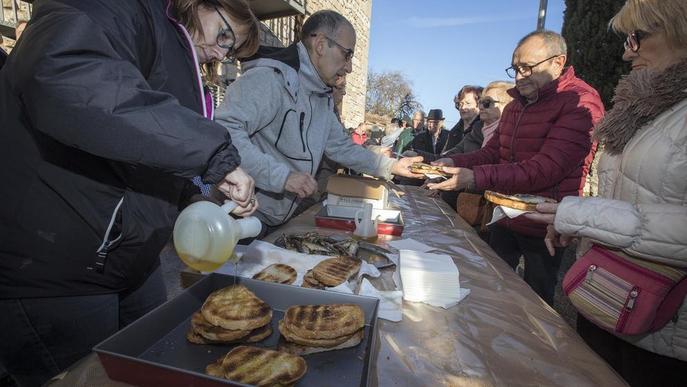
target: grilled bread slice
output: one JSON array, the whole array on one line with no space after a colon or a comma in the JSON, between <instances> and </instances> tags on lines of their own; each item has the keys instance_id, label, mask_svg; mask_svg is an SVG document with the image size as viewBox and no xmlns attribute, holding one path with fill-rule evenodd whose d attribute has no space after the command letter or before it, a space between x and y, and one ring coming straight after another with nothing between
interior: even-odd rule
<instances>
[{"instance_id":1,"label":"grilled bread slice","mask_svg":"<svg viewBox=\"0 0 687 387\"><path fill-rule=\"evenodd\" d=\"M326 286L332 287L337 286L348 280L351 277L358 273L361 263L359 259L341 256L323 260L312 269L314 278L321 283Z\"/></svg>"},{"instance_id":2,"label":"grilled bread slice","mask_svg":"<svg viewBox=\"0 0 687 387\"><path fill-rule=\"evenodd\" d=\"M216 376L221 373L224 378L237 382L259 386L284 386L293 384L304 376L307 370L307 365L303 358L288 353L262 348L243 346L238 346L217 361L207 366L206 372L211 375Z\"/></svg>"},{"instance_id":3,"label":"grilled bread slice","mask_svg":"<svg viewBox=\"0 0 687 387\"><path fill-rule=\"evenodd\" d=\"M412 173L419 174L425 174L438 175L446 177L451 177L451 174L443 171L441 166L436 166L420 162L416 162L411 164L410 169Z\"/></svg>"},{"instance_id":4,"label":"grilled bread slice","mask_svg":"<svg viewBox=\"0 0 687 387\"><path fill-rule=\"evenodd\" d=\"M278 350L301 356L321 352L337 350L357 346L362 340L364 336L364 330L362 329L348 337L350 338L346 341L333 347L308 346L288 341L285 337L280 338L278 345Z\"/></svg>"},{"instance_id":5,"label":"grilled bread slice","mask_svg":"<svg viewBox=\"0 0 687 387\"><path fill-rule=\"evenodd\" d=\"M206 337L195 331L193 327L188 331L186 337L189 342L196 344L220 344L243 343L253 343L261 341L268 337L272 334L272 328L269 324L250 331L248 335L239 339L233 340L213 340Z\"/></svg>"},{"instance_id":6,"label":"grilled bread slice","mask_svg":"<svg viewBox=\"0 0 687 387\"><path fill-rule=\"evenodd\" d=\"M268 266L258 273L251 278L258 280L283 284L292 284L296 280L297 274L296 270L292 267L288 265L277 263L279 264L273 264Z\"/></svg>"},{"instance_id":7,"label":"grilled bread slice","mask_svg":"<svg viewBox=\"0 0 687 387\"><path fill-rule=\"evenodd\" d=\"M251 330L230 330L210 324L199 311L192 315L191 324L192 329L194 332L208 340L215 342L228 342L240 339L247 336L251 333Z\"/></svg>"},{"instance_id":8,"label":"grilled bread slice","mask_svg":"<svg viewBox=\"0 0 687 387\"><path fill-rule=\"evenodd\" d=\"M292 306L287 309L282 320L288 330L297 336L306 339L331 339L350 335L364 327L365 323L364 312L358 305L352 304L331 304L329 305L302 305Z\"/></svg>"},{"instance_id":9,"label":"grilled bread slice","mask_svg":"<svg viewBox=\"0 0 687 387\"><path fill-rule=\"evenodd\" d=\"M224 356L218 359L214 362L206 366L206 374L216 377L220 378L224 378L225 373L226 371L222 364L224 359Z\"/></svg>"},{"instance_id":10,"label":"grilled bread slice","mask_svg":"<svg viewBox=\"0 0 687 387\"><path fill-rule=\"evenodd\" d=\"M488 201L500 206L503 206L524 211L536 211L537 204L545 202L554 201L553 199L535 195L523 194L507 195L487 190L485 191L484 196Z\"/></svg>"},{"instance_id":11,"label":"grilled bread slice","mask_svg":"<svg viewBox=\"0 0 687 387\"><path fill-rule=\"evenodd\" d=\"M349 340L353 336L357 334L357 332L353 334L330 339L312 339L302 338L296 335L288 329L283 320L279 322L279 329L281 336L287 341L296 343L302 345L306 346L323 347L328 348L337 346Z\"/></svg>"},{"instance_id":12,"label":"grilled bread slice","mask_svg":"<svg viewBox=\"0 0 687 387\"><path fill-rule=\"evenodd\" d=\"M307 288L323 289L326 287L325 286L315 279L312 273L312 270L308 270L305 275L303 279L303 282L301 286Z\"/></svg>"},{"instance_id":13,"label":"grilled bread slice","mask_svg":"<svg viewBox=\"0 0 687 387\"><path fill-rule=\"evenodd\" d=\"M272 318L272 312L271 308L243 285L233 285L216 291L210 294L201 308L201 312L203 316L210 324L232 330L252 330L268 324Z\"/></svg>"}]
</instances>

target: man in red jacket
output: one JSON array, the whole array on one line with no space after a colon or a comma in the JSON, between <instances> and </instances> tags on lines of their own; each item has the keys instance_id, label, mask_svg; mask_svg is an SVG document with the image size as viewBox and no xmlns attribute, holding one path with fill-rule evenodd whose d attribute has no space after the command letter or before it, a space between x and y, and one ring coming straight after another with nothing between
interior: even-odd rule
<instances>
[{"instance_id":1,"label":"man in red jacket","mask_svg":"<svg viewBox=\"0 0 687 387\"><path fill-rule=\"evenodd\" d=\"M491 190L507 194L534 194L558 200L565 196L580 195L596 148L591 139L592 128L604 115L604 107L596 90L575 76L573 67L565 67L567 47L562 35L548 31L538 31L529 34L520 41L512 56L512 66L506 69L507 74L516 79L516 88L510 91L514 99L504 110L497 132L483 149L467 154L458 154L435 162L455 176L441 183L428 185L430 189L449 190ZM502 259L515 268L522 254L525 259L525 280L549 305L553 304L554 290L563 250L559 249L553 258L548 254L542 238L546 232L545 228L521 217L499 221L491 230L490 245Z\"/></svg>"}]
</instances>

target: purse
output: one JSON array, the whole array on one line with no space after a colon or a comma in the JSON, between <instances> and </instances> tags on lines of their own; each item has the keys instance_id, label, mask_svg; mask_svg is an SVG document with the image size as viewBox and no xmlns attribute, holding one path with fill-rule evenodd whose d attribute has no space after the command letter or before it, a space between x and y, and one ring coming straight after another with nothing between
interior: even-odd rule
<instances>
[{"instance_id":1,"label":"purse","mask_svg":"<svg viewBox=\"0 0 687 387\"><path fill-rule=\"evenodd\" d=\"M562 286L565 293L578 312L601 328L615 334L624 335L638 335L656 331L664 327L672 318L676 317L679 308L687 294L687 271L664 265L630 257L620 252L595 245L572 265L564 277Z\"/></svg>"},{"instance_id":2,"label":"purse","mask_svg":"<svg viewBox=\"0 0 687 387\"><path fill-rule=\"evenodd\" d=\"M478 227L483 232L487 230L486 225L491 219L493 208L490 202L487 201L482 194L479 194L467 192L461 192L458 196L456 206L458 215L471 226Z\"/></svg>"}]
</instances>

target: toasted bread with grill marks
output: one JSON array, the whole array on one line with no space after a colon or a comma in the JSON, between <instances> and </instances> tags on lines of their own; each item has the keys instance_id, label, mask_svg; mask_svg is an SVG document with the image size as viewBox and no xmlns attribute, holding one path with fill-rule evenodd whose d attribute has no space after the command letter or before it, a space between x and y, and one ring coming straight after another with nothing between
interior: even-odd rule
<instances>
[{"instance_id":1,"label":"toasted bread with grill marks","mask_svg":"<svg viewBox=\"0 0 687 387\"><path fill-rule=\"evenodd\" d=\"M343 256L326 259L317 264L312 270L314 278L321 283L326 286L332 287L337 286L348 280L351 277L358 273L362 262L358 259Z\"/></svg>"},{"instance_id":2,"label":"toasted bread with grill marks","mask_svg":"<svg viewBox=\"0 0 687 387\"><path fill-rule=\"evenodd\" d=\"M215 342L227 342L237 340L249 335L252 330L230 330L210 324L199 311L192 315L191 324L192 329L194 332L208 340Z\"/></svg>"},{"instance_id":3,"label":"toasted bread with grill marks","mask_svg":"<svg viewBox=\"0 0 687 387\"><path fill-rule=\"evenodd\" d=\"M354 304L332 304L330 305L302 305L292 306L287 309L282 320L288 330L297 336L306 339L333 339L338 337L351 335L360 329L364 327L365 323L364 311L359 306Z\"/></svg>"},{"instance_id":4,"label":"toasted bread with grill marks","mask_svg":"<svg viewBox=\"0 0 687 387\"><path fill-rule=\"evenodd\" d=\"M237 346L219 360L209 365L206 369L207 373L214 376L222 372L224 378L237 382L259 386L285 386L293 384L304 376L307 370L307 364L303 358L288 353L262 348L243 346Z\"/></svg>"},{"instance_id":5,"label":"toasted bread with grill marks","mask_svg":"<svg viewBox=\"0 0 687 387\"><path fill-rule=\"evenodd\" d=\"M222 364L224 359L224 355L214 362L206 366L206 374L216 377L221 378L225 378L225 374L226 370L224 368Z\"/></svg>"},{"instance_id":6,"label":"toasted bread with grill marks","mask_svg":"<svg viewBox=\"0 0 687 387\"><path fill-rule=\"evenodd\" d=\"M312 270L308 270L305 275L303 279L303 282L301 286L307 288L323 289L326 287L325 286L315 279L312 273Z\"/></svg>"},{"instance_id":7,"label":"toasted bread with grill marks","mask_svg":"<svg viewBox=\"0 0 687 387\"><path fill-rule=\"evenodd\" d=\"M416 162L411 164L410 169L412 173L419 174L427 174L438 175L446 177L451 177L451 174L444 172L441 166L436 166L420 162Z\"/></svg>"},{"instance_id":8,"label":"toasted bread with grill marks","mask_svg":"<svg viewBox=\"0 0 687 387\"><path fill-rule=\"evenodd\" d=\"M201 308L201 312L203 316L210 324L231 330L252 330L265 325L271 321L272 317L272 312L271 308L243 285L233 285L216 291L210 294Z\"/></svg>"},{"instance_id":9,"label":"toasted bread with grill marks","mask_svg":"<svg viewBox=\"0 0 687 387\"><path fill-rule=\"evenodd\" d=\"M352 335L344 342L338 345L331 347L308 346L288 341L285 337L281 337L278 344L278 350L301 356L328 351L338 350L353 347L360 344L364 336L364 330L362 329Z\"/></svg>"},{"instance_id":10,"label":"toasted bread with grill marks","mask_svg":"<svg viewBox=\"0 0 687 387\"><path fill-rule=\"evenodd\" d=\"M283 284L292 284L296 280L297 274L296 270L292 267L288 265L276 263L268 266L258 273L251 278L258 280Z\"/></svg>"},{"instance_id":11,"label":"toasted bread with grill marks","mask_svg":"<svg viewBox=\"0 0 687 387\"><path fill-rule=\"evenodd\" d=\"M220 344L243 343L253 343L261 341L268 337L272 334L272 328L269 324L262 327L257 328L253 330L246 336L236 340L225 341L223 340L212 340L205 337L194 330L193 327L188 330L186 337L189 342L196 344Z\"/></svg>"},{"instance_id":12,"label":"toasted bread with grill marks","mask_svg":"<svg viewBox=\"0 0 687 387\"><path fill-rule=\"evenodd\" d=\"M327 348L334 347L343 343L349 340L352 336L356 335L357 331L353 334L330 339L312 339L302 338L296 335L288 329L283 320L279 321L279 329L281 336L287 341L293 342L302 345L306 346L323 347Z\"/></svg>"},{"instance_id":13,"label":"toasted bread with grill marks","mask_svg":"<svg viewBox=\"0 0 687 387\"><path fill-rule=\"evenodd\" d=\"M484 194L485 199L497 205L525 211L536 211L537 204L545 202L555 202L555 200L540 196L524 194L507 195L487 190Z\"/></svg>"}]
</instances>

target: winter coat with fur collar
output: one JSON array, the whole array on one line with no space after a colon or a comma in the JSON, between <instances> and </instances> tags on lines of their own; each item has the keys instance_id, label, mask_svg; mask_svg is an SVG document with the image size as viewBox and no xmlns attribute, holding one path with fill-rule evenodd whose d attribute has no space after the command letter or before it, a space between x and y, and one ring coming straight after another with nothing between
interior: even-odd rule
<instances>
[{"instance_id":1,"label":"winter coat with fur collar","mask_svg":"<svg viewBox=\"0 0 687 387\"><path fill-rule=\"evenodd\" d=\"M597 134L606 145L607 152L601 157L599 164L599 198L566 197L559 205L554 226L561 233L589 238L597 242L614 247L633 257L666 264L687 270L687 81L687 76L682 75L677 84L673 77L686 71L677 71L657 83L647 79L648 73L631 74L621 81L616 91L615 106L597 130ZM687 305L684 301L677 317L660 330L651 334L622 338L640 347L659 354L687 361ZM671 85L673 90L662 96L660 91Z\"/></svg>"}]
</instances>

